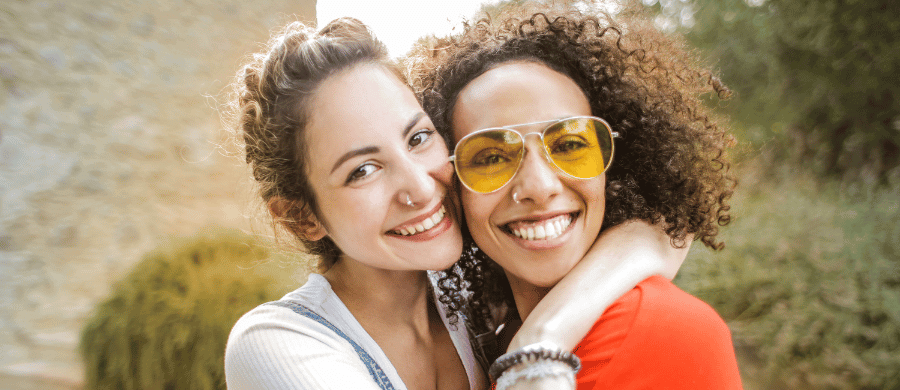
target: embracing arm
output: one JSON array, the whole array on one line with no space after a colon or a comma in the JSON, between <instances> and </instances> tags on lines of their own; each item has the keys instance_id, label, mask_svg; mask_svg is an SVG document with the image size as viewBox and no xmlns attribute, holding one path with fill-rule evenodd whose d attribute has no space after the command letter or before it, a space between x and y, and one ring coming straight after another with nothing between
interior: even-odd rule
<instances>
[{"instance_id":1,"label":"embracing arm","mask_svg":"<svg viewBox=\"0 0 900 390\"><path fill-rule=\"evenodd\" d=\"M686 245L682 248L673 248L670 237L657 225L651 225L643 221L628 221L609 229L601 234L581 262L545 296L530 314L512 340L507 350L511 351L536 342L551 341L566 350L572 350L588 332L603 313L613 302L640 282L653 275L660 275L672 279L687 255L690 244L690 235L685 241Z\"/></svg>"}]
</instances>

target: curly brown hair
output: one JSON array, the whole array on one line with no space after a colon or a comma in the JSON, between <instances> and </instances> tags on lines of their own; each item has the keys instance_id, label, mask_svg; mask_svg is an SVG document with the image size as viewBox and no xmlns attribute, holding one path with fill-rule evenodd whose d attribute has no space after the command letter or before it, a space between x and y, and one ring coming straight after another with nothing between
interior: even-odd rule
<instances>
[{"instance_id":1,"label":"curly brown hair","mask_svg":"<svg viewBox=\"0 0 900 390\"><path fill-rule=\"evenodd\" d=\"M276 228L279 223L295 236L309 253L319 257L319 272L329 269L338 259L342 252L328 236L316 241L307 240L303 237L301 225L313 215L322 221L315 194L308 179L308 153L304 134L311 115L310 108L319 86L332 75L358 65L371 63L381 65L393 72L405 83L405 78L389 58L385 47L362 22L352 18L341 18L333 21L317 32L300 22L291 22L271 39L264 51L252 55L250 61L240 69L233 85L235 97L233 107L237 131L243 137L245 158L258 184L261 197L271 207L273 200L280 200L281 210L274 215Z\"/></svg>"},{"instance_id":2,"label":"curly brown hair","mask_svg":"<svg viewBox=\"0 0 900 390\"><path fill-rule=\"evenodd\" d=\"M452 140L451 117L458 94L470 82L490 69L512 61L529 61L542 64L569 77L583 90L589 101L593 115L604 118L620 136L616 143L616 161L606 173L606 210L603 229L634 219L663 224L674 245L682 246L689 233L712 249L721 249L724 244L716 239L720 227L730 222L728 201L737 182L730 173L726 150L734 140L715 119L703 99L710 94L722 99L729 94L728 89L673 38L664 35L639 20L629 20L627 26L618 24L609 15L593 16L571 10L530 13L520 8L515 14L493 19L486 18L466 25L461 34L433 41L431 46L420 45L411 61L422 69L413 83L421 95L424 108L446 140ZM509 291L502 270L476 247L469 236L463 257L453 271L445 273L440 280L441 300L458 312L466 307L469 322L477 332L493 330L489 306L502 302L510 303Z\"/></svg>"}]
</instances>

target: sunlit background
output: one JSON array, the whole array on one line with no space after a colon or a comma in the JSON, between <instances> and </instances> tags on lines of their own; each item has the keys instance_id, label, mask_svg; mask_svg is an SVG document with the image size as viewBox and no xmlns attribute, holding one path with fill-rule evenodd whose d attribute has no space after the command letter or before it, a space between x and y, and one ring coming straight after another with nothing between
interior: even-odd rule
<instances>
[{"instance_id":1,"label":"sunlit background","mask_svg":"<svg viewBox=\"0 0 900 390\"><path fill-rule=\"evenodd\" d=\"M406 54L413 43L420 37L430 34L441 36L451 33L466 18L471 19L479 9L483 1L477 0L437 1L397 0L391 2L359 0L324 0L316 2L316 16L318 23L323 24L340 17L349 16L357 18L372 28L387 47L392 57L398 57Z\"/></svg>"},{"instance_id":2,"label":"sunlit background","mask_svg":"<svg viewBox=\"0 0 900 390\"><path fill-rule=\"evenodd\" d=\"M186 0L117 2L108 0L0 2L0 389L222 389L223 341L238 315L301 284L307 271L305 258L284 245L272 246L270 230L228 127L229 83L247 54L260 50L274 29L293 19L322 23L349 15L368 23L396 58L404 55L419 36L450 34L475 13L531 2L527 0L473 1ZM900 77L900 3L893 0L632 0L664 32L681 35L735 92L731 100L710 102L730 123L737 141L733 154L740 187L732 200L734 221L721 232L727 248L716 253L695 244L675 283L713 305L731 327L746 389L900 389Z\"/></svg>"}]
</instances>

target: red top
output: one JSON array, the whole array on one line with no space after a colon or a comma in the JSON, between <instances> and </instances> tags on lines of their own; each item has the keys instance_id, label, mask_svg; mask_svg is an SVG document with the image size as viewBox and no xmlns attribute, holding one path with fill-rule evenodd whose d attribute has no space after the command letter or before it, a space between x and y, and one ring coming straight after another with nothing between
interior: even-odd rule
<instances>
[{"instance_id":1,"label":"red top","mask_svg":"<svg viewBox=\"0 0 900 390\"><path fill-rule=\"evenodd\" d=\"M610 306L574 351L582 362L582 368L577 377L578 389L615 389L619 390L640 389L725 390L742 388L730 332L723 320L709 305L683 291L663 277L655 276L643 281Z\"/></svg>"}]
</instances>

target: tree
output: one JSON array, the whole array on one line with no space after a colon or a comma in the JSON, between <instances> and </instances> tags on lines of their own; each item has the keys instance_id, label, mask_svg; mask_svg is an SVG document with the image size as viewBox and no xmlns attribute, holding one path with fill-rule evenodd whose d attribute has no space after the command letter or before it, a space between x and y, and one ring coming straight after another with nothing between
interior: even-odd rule
<instances>
[{"instance_id":1,"label":"tree","mask_svg":"<svg viewBox=\"0 0 900 390\"><path fill-rule=\"evenodd\" d=\"M892 0L697 0L693 2L642 0L656 10L658 25L683 31L688 40L715 61L724 81L736 92L737 98L726 109L735 120L747 130L746 137L757 145L774 140L777 157L793 157L810 166L818 173L854 179L875 179L900 178L900 52L896 49L900 38L900 3Z\"/></svg>"}]
</instances>

